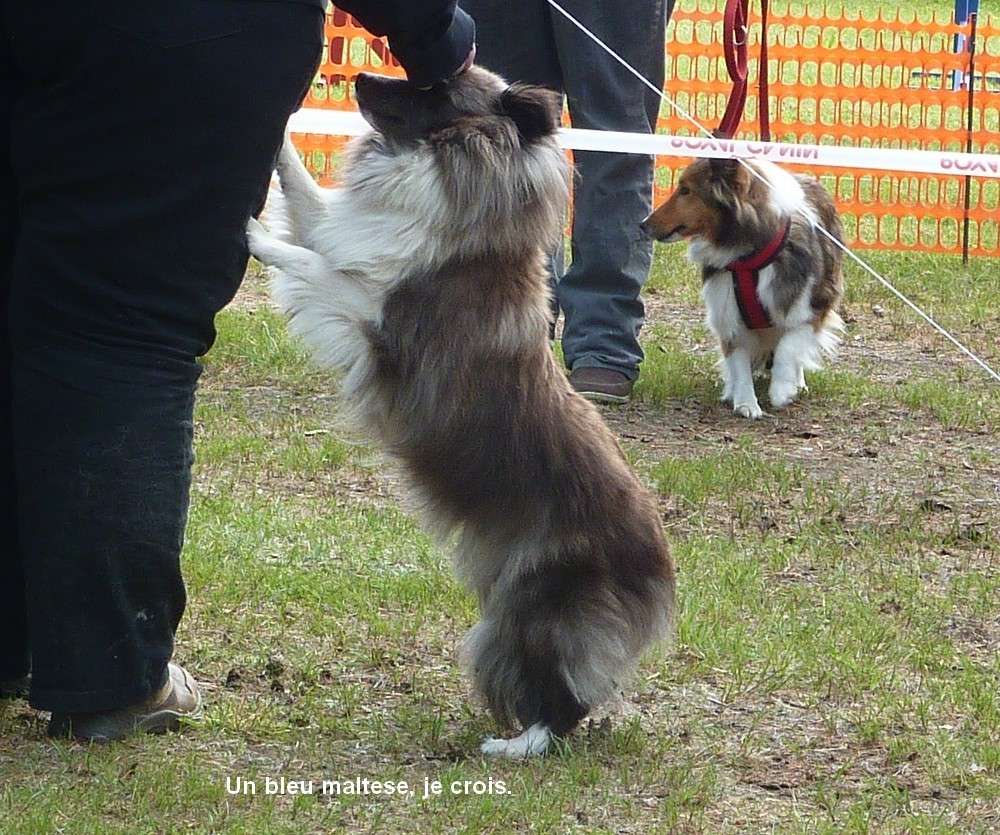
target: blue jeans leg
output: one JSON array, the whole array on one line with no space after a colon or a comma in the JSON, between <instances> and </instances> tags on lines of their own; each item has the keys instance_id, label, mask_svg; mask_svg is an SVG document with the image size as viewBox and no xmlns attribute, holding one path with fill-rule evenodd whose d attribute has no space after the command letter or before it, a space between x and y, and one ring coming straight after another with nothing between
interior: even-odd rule
<instances>
[{"instance_id":1,"label":"blue jeans leg","mask_svg":"<svg viewBox=\"0 0 1000 835\"><path fill-rule=\"evenodd\" d=\"M577 175L572 232L572 264L558 284L558 300L565 317L563 347L568 367L602 367L617 370L634 379L644 355L637 339L645 316L640 292L648 277L653 247L638 226L652 209L653 157L600 152L576 152ZM572 122L578 128L653 133L661 99L553 9L553 30ZM664 36L667 8L663 0L621 0L610 14L608 5L576 0L566 0L564 7L655 85L662 88L664 69Z\"/></svg>"}]
</instances>

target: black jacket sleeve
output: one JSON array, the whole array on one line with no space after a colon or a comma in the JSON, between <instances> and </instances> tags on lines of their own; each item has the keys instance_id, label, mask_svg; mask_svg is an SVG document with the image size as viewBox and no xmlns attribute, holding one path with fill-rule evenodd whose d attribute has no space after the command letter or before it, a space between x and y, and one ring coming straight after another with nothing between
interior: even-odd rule
<instances>
[{"instance_id":1,"label":"black jacket sleeve","mask_svg":"<svg viewBox=\"0 0 1000 835\"><path fill-rule=\"evenodd\" d=\"M355 16L362 25L376 36L388 35L390 49L405 69L409 80L420 86L427 86L450 77L462 66L473 46L475 38L475 26L472 18L457 6L456 0L337 0L336 7Z\"/></svg>"}]
</instances>

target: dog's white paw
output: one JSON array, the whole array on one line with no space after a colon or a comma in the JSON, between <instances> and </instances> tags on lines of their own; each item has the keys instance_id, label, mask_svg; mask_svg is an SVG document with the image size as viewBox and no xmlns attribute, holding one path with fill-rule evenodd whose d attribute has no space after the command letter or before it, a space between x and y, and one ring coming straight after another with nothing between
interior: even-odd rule
<instances>
[{"instance_id":1,"label":"dog's white paw","mask_svg":"<svg viewBox=\"0 0 1000 835\"><path fill-rule=\"evenodd\" d=\"M765 414L757 402L744 402L742 403L735 403L733 411L738 416L745 418L754 420L762 418Z\"/></svg>"},{"instance_id":2,"label":"dog's white paw","mask_svg":"<svg viewBox=\"0 0 1000 835\"><path fill-rule=\"evenodd\" d=\"M246 234L248 246L251 254L259 259L263 248L270 236L266 228L255 218L251 217L248 222L246 229Z\"/></svg>"},{"instance_id":3,"label":"dog's white paw","mask_svg":"<svg viewBox=\"0 0 1000 835\"><path fill-rule=\"evenodd\" d=\"M797 382L789 380L772 380L769 390L769 397L771 405L777 409L784 408L794 401L800 389Z\"/></svg>"},{"instance_id":4,"label":"dog's white paw","mask_svg":"<svg viewBox=\"0 0 1000 835\"><path fill-rule=\"evenodd\" d=\"M511 759L525 759L529 757L538 756L545 753L551 741L551 733L546 725L538 723L527 729L517 737L510 739L487 738L481 745L481 752L487 756Z\"/></svg>"}]
</instances>

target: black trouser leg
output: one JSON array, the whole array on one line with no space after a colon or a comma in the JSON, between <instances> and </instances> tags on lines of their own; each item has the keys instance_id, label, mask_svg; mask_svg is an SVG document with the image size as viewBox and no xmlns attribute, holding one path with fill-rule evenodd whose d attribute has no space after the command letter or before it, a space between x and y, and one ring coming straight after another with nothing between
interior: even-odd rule
<instances>
[{"instance_id":1,"label":"black trouser leg","mask_svg":"<svg viewBox=\"0 0 1000 835\"><path fill-rule=\"evenodd\" d=\"M95 7L69 0L30 5L10 2L5 9L14 38L18 85L10 126L19 215L7 319L13 370L12 408L20 553L24 571L33 670L32 705L64 713L106 710L139 701L161 684L185 601L179 559L188 503L193 401L199 357L214 341L213 317L234 295L246 266L245 223L262 202L287 118L309 85L321 47L322 15L308 6L247 0L174 0L168 12L154 0L111 0Z\"/></svg>"},{"instance_id":2,"label":"black trouser leg","mask_svg":"<svg viewBox=\"0 0 1000 835\"><path fill-rule=\"evenodd\" d=\"M558 305L564 313L563 350L569 368L593 366L615 369L634 379L643 356L638 337L645 313L639 293L649 274L653 245L638 227L651 210L653 161L649 156L577 151L573 201L572 265L563 275L561 247L553 259ZM573 127L649 133L654 130L661 99L544 0L460 0L477 21L477 61L511 80L545 85L566 93ZM620 0L616 4L569 0L559 3L656 86L663 85L665 24L673 7L673 0Z\"/></svg>"},{"instance_id":3,"label":"black trouser leg","mask_svg":"<svg viewBox=\"0 0 1000 835\"><path fill-rule=\"evenodd\" d=\"M575 157L578 179L574 192L572 264L558 285L558 298L565 317L563 348L568 367L602 367L617 370L634 379L643 356L638 337L645 316L640 292L648 277L653 244L638 226L651 211L654 161L650 156L601 152L576 152ZM653 133L660 105L660 98L556 11L552 12L553 27L572 123L577 128ZM664 36L667 11L664 0L619 0L611 13L609 5L578 0L564 0L562 5L657 88L662 88L664 75Z\"/></svg>"},{"instance_id":4,"label":"black trouser leg","mask_svg":"<svg viewBox=\"0 0 1000 835\"><path fill-rule=\"evenodd\" d=\"M10 132L6 129L0 137L0 680L20 678L28 671L30 664L28 644L23 571L17 545L16 508L11 420L10 348L5 326L17 219L15 187L10 166ZM0 123L6 127L10 124L14 80L5 28L0 22Z\"/></svg>"}]
</instances>

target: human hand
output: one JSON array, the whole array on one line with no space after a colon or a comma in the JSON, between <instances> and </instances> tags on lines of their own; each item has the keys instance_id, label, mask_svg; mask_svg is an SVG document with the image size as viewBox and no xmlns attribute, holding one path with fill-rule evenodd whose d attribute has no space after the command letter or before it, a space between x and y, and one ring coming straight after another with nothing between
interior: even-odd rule
<instances>
[{"instance_id":1,"label":"human hand","mask_svg":"<svg viewBox=\"0 0 1000 835\"><path fill-rule=\"evenodd\" d=\"M460 75L469 69L474 64L476 55L476 45L473 43L471 50L463 63L456 72L452 74L448 80L450 80ZM431 89L433 85L423 86L417 88L421 90L427 90Z\"/></svg>"}]
</instances>

